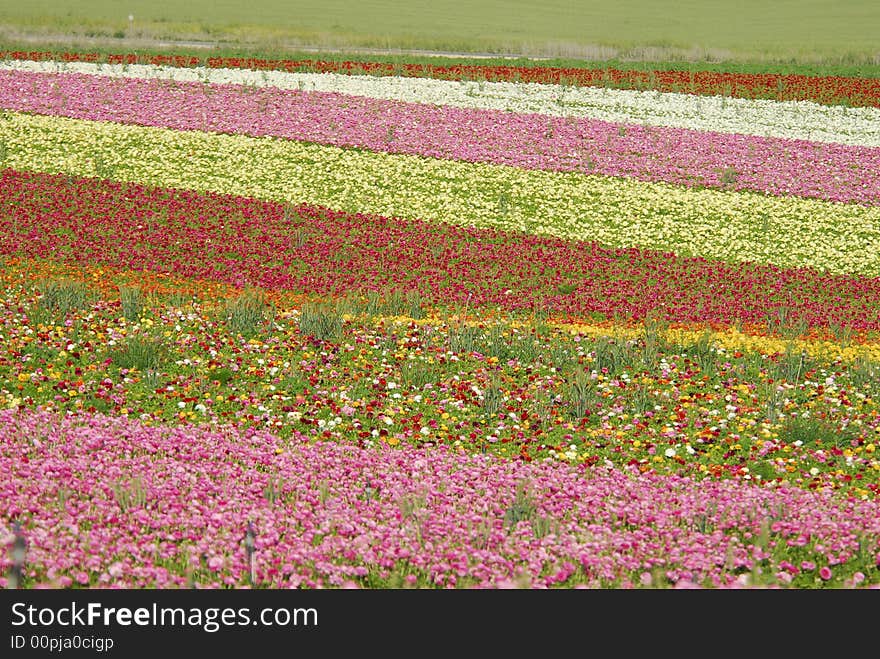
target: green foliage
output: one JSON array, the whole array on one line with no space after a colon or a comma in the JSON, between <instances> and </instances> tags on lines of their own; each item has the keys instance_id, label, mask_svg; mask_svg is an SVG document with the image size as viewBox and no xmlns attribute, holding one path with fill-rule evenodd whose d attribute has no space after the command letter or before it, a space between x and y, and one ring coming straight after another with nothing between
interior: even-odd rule
<instances>
[{"instance_id":1,"label":"green foliage","mask_svg":"<svg viewBox=\"0 0 880 659\"><path fill-rule=\"evenodd\" d=\"M849 368L850 376L854 385L859 388L866 388L877 385L880 381L880 362L866 357L859 356L853 362Z\"/></svg>"},{"instance_id":2,"label":"green foliage","mask_svg":"<svg viewBox=\"0 0 880 659\"><path fill-rule=\"evenodd\" d=\"M482 329L469 325L463 324L457 327L451 325L448 330L448 348L454 353L458 354L476 352L482 350Z\"/></svg>"},{"instance_id":3,"label":"green foliage","mask_svg":"<svg viewBox=\"0 0 880 659\"><path fill-rule=\"evenodd\" d=\"M793 312L789 306L781 306L773 311L768 312L765 316L766 327L769 334L788 339L795 339L803 337L809 328L808 324L804 319L795 317Z\"/></svg>"},{"instance_id":4,"label":"green foliage","mask_svg":"<svg viewBox=\"0 0 880 659\"><path fill-rule=\"evenodd\" d=\"M44 280L38 283L38 288L41 296L37 308L47 313L52 320L64 320L71 312L84 310L91 305L95 297L84 282L67 278Z\"/></svg>"},{"instance_id":5,"label":"green foliage","mask_svg":"<svg viewBox=\"0 0 880 659\"><path fill-rule=\"evenodd\" d=\"M123 286L119 288L120 294L120 300L124 318L131 322L135 322L139 320L144 309L145 305L145 298L140 288L136 286Z\"/></svg>"},{"instance_id":6,"label":"green foliage","mask_svg":"<svg viewBox=\"0 0 880 659\"><path fill-rule=\"evenodd\" d=\"M271 314L271 308L261 293L251 290L247 290L235 298L227 301L224 306L223 315L224 319L233 331L245 337L254 335Z\"/></svg>"},{"instance_id":7,"label":"green foliage","mask_svg":"<svg viewBox=\"0 0 880 659\"><path fill-rule=\"evenodd\" d=\"M221 385L225 385L234 377L234 373L231 368L221 367L223 368L218 368L210 372L210 377L213 381L217 381Z\"/></svg>"},{"instance_id":8,"label":"green foliage","mask_svg":"<svg viewBox=\"0 0 880 659\"><path fill-rule=\"evenodd\" d=\"M719 178L720 183L725 187L729 187L734 185L740 176L740 172L734 167L726 167L720 171Z\"/></svg>"},{"instance_id":9,"label":"green foliage","mask_svg":"<svg viewBox=\"0 0 880 659\"><path fill-rule=\"evenodd\" d=\"M308 303L302 306L299 321L300 332L321 341L335 341L341 338L343 330L343 319L337 306L329 303Z\"/></svg>"},{"instance_id":10,"label":"green foliage","mask_svg":"<svg viewBox=\"0 0 880 659\"><path fill-rule=\"evenodd\" d=\"M495 417L501 409L504 399L503 391L498 380L494 378L484 389L482 397L481 406L484 413L487 417Z\"/></svg>"},{"instance_id":11,"label":"green foliage","mask_svg":"<svg viewBox=\"0 0 880 659\"><path fill-rule=\"evenodd\" d=\"M580 419L586 416L590 411L596 407L600 397L590 375L583 371L578 371L565 383L564 398L566 402L569 416L575 419Z\"/></svg>"},{"instance_id":12,"label":"green foliage","mask_svg":"<svg viewBox=\"0 0 880 659\"><path fill-rule=\"evenodd\" d=\"M282 477L275 477L269 481L263 490L263 496L270 504L274 504L278 502L290 504L294 502L296 497L294 492L286 492L285 481Z\"/></svg>"},{"instance_id":13,"label":"green foliage","mask_svg":"<svg viewBox=\"0 0 880 659\"><path fill-rule=\"evenodd\" d=\"M162 363L164 350L163 345L158 339L142 334L131 334L117 348L111 351L110 358L117 367L125 369L135 369L142 371L157 369Z\"/></svg>"},{"instance_id":14,"label":"green foliage","mask_svg":"<svg viewBox=\"0 0 880 659\"><path fill-rule=\"evenodd\" d=\"M803 415L786 419L778 432L780 442L787 444L798 442L817 448L843 447L859 435L858 429L850 426L843 427L819 418L807 417Z\"/></svg>"},{"instance_id":15,"label":"green foliage","mask_svg":"<svg viewBox=\"0 0 880 659\"><path fill-rule=\"evenodd\" d=\"M538 512L538 507L527 482L521 482L517 484L514 500L506 510L503 519L504 528L510 533L522 522L528 522L535 537L540 538L556 530L558 525L551 520L542 516Z\"/></svg>"},{"instance_id":16,"label":"green foliage","mask_svg":"<svg viewBox=\"0 0 880 659\"><path fill-rule=\"evenodd\" d=\"M408 360L401 364L401 379L404 386L419 390L423 388L425 384L437 381L440 376L439 369L433 364L420 360Z\"/></svg>"},{"instance_id":17,"label":"green foliage","mask_svg":"<svg viewBox=\"0 0 880 659\"><path fill-rule=\"evenodd\" d=\"M143 507L147 500L147 489L139 478L128 481L115 483L112 487L114 497L122 511L126 512L133 509Z\"/></svg>"}]
</instances>

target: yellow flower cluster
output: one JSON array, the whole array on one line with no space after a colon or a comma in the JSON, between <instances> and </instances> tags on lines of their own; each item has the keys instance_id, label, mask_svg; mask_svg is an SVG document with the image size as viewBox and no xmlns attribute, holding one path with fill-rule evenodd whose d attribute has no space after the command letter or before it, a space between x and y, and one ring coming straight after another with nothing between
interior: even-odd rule
<instances>
[{"instance_id":1,"label":"yellow flower cluster","mask_svg":"<svg viewBox=\"0 0 880 659\"><path fill-rule=\"evenodd\" d=\"M611 246L634 246L731 261L754 261L788 267L807 266L838 273L880 277L880 208L800 198L774 197L756 193L697 189L618 178L519 169L512 167L355 150L277 139L178 131L8 112L0 127L0 139L6 146L6 167L87 176L99 175L146 185L245 195L272 200L325 205L334 209L519 231L599 242Z\"/></svg>"}]
</instances>

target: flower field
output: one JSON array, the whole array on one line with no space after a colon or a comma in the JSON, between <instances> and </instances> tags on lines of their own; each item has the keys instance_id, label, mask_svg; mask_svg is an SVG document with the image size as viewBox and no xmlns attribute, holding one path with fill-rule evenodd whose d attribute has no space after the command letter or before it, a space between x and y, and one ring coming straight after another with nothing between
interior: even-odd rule
<instances>
[{"instance_id":1,"label":"flower field","mask_svg":"<svg viewBox=\"0 0 880 659\"><path fill-rule=\"evenodd\" d=\"M236 59L6 53L0 73L0 539L28 543L25 562L0 554L0 584L27 588L878 588L880 579L880 91L877 79L807 76Z\"/></svg>"}]
</instances>

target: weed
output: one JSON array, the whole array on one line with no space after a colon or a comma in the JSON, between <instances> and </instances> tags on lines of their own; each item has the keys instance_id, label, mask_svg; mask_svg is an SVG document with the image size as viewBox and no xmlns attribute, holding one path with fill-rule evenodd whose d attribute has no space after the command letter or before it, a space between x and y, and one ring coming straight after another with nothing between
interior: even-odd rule
<instances>
[{"instance_id":1,"label":"weed","mask_svg":"<svg viewBox=\"0 0 880 659\"><path fill-rule=\"evenodd\" d=\"M847 444L858 436L858 430L847 427L842 427L827 420L802 416L787 418L778 432L780 442L784 444L794 444L800 442L807 446L826 449L832 447L839 448Z\"/></svg>"},{"instance_id":2,"label":"weed","mask_svg":"<svg viewBox=\"0 0 880 659\"><path fill-rule=\"evenodd\" d=\"M740 173L733 167L728 166L721 170L719 174L719 180L722 185L726 187L729 187L734 185L740 176Z\"/></svg>"},{"instance_id":3,"label":"weed","mask_svg":"<svg viewBox=\"0 0 880 659\"><path fill-rule=\"evenodd\" d=\"M514 500L505 512L503 520L504 526L508 533L515 529L520 522L528 522L535 537L542 538L555 530L557 525L550 520L538 514L538 509L527 483L521 482L517 484Z\"/></svg>"},{"instance_id":4,"label":"weed","mask_svg":"<svg viewBox=\"0 0 880 659\"><path fill-rule=\"evenodd\" d=\"M476 352L480 346L481 331L475 327L467 325L463 325L459 327L450 327L448 331L448 345L450 350L456 354Z\"/></svg>"},{"instance_id":5,"label":"weed","mask_svg":"<svg viewBox=\"0 0 880 659\"><path fill-rule=\"evenodd\" d=\"M320 341L336 341L342 336L343 328L343 319L336 307L327 303L307 303L302 307L299 322L300 330L304 335L311 336Z\"/></svg>"},{"instance_id":6,"label":"weed","mask_svg":"<svg viewBox=\"0 0 880 659\"><path fill-rule=\"evenodd\" d=\"M401 378L402 382L405 386L419 390L423 388L425 384L436 381L439 376L439 372L436 366L420 360L411 360L404 362L401 366Z\"/></svg>"},{"instance_id":7,"label":"weed","mask_svg":"<svg viewBox=\"0 0 880 659\"><path fill-rule=\"evenodd\" d=\"M504 399L503 392L498 381L493 379L484 390L481 405L482 409L486 416L490 418L496 416L501 408Z\"/></svg>"},{"instance_id":8,"label":"weed","mask_svg":"<svg viewBox=\"0 0 880 659\"><path fill-rule=\"evenodd\" d=\"M867 357L860 356L855 359L850 367L850 376L854 385L860 388L866 387L880 382L880 362L875 361Z\"/></svg>"},{"instance_id":9,"label":"weed","mask_svg":"<svg viewBox=\"0 0 880 659\"><path fill-rule=\"evenodd\" d=\"M112 486L114 497L123 512L126 512L134 508L139 508L145 505L147 498L147 491L140 479L134 479L127 482L118 482Z\"/></svg>"},{"instance_id":10,"label":"weed","mask_svg":"<svg viewBox=\"0 0 880 659\"><path fill-rule=\"evenodd\" d=\"M598 394L592 382L590 375L583 371L579 371L565 386L565 399L568 406L568 414L575 419L580 419L585 417L596 404L598 401Z\"/></svg>"},{"instance_id":11,"label":"weed","mask_svg":"<svg viewBox=\"0 0 880 659\"><path fill-rule=\"evenodd\" d=\"M225 386L234 376L234 372L229 368L224 367L215 369L211 373L211 380L218 382L221 386Z\"/></svg>"},{"instance_id":12,"label":"weed","mask_svg":"<svg viewBox=\"0 0 880 659\"><path fill-rule=\"evenodd\" d=\"M156 339L140 334L133 334L126 338L124 342L116 349L111 352L110 357L113 363L120 368L144 371L158 368L163 358L161 345Z\"/></svg>"},{"instance_id":13,"label":"weed","mask_svg":"<svg viewBox=\"0 0 880 659\"><path fill-rule=\"evenodd\" d=\"M233 331L243 336L251 336L256 333L259 328L269 316L270 308L261 293L255 291L247 290L237 297L226 302L224 310L224 318Z\"/></svg>"},{"instance_id":14,"label":"weed","mask_svg":"<svg viewBox=\"0 0 880 659\"><path fill-rule=\"evenodd\" d=\"M71 312L85 309L90 306L94 297L84 282L70 279L61 279L57 280L44 280L38 285L41 295L39 307L50 314L56 319L64 319Z\"/></svg>"},{"instance_id":15,"label":"weed","mask_svg":"<svg viewBox=\"0 0 880 659\"><path fill-rule=\"evenodd\" d=\"M124 286L119 288L121 304L123 315L127 321L134 322L140 319L145 305L145 298L140 288L135 286L132 287Z\"/></svg>"}]
</instances>

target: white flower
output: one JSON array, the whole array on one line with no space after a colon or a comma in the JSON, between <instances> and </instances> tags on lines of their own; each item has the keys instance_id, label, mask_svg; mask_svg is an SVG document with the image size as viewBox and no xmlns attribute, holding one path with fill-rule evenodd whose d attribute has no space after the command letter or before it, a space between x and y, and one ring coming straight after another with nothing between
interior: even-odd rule
<instances>
[{"instance_id":1,"label":"white flower","mask_svg":"<svg viewBox=\"0 0 880 659\"><path fill-rule=\"evenodd\" d=\"M114 77L158 78L170 80L277 87L285 89L308 89L403 102L586 118L605 121L840 143L873 147L880 146L880 108L828 106L808 101L780 101L678 93L589 87L564 88L560 85L532 83L454 81L427 78L316 73L293 73L282 71L141 65L98 65L86 62L10 61L0 63L0 69L45 72L67 71ZM564 101L558 102L564 90Z\"/></svg>"}]
</instances>

